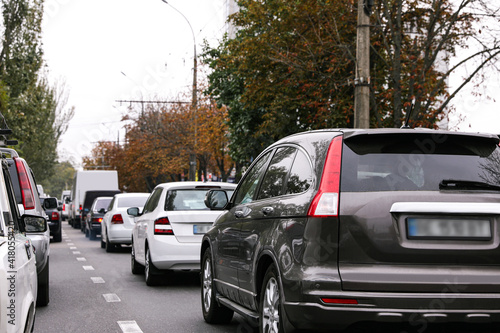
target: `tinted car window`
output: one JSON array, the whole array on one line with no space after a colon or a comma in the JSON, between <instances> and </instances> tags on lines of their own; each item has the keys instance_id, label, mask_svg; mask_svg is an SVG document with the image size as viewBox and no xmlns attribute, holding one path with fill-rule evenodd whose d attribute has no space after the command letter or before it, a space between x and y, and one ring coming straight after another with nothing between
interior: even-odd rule
<instances>
[{"instance_id":1,"label":"tinted car window","mask_svg":"<svg viewBox=\"0 0 500 333\"><path fill-rule=\"evenodd\" d=\"M108 208L109 204L111 200L112 199L101 199L97 201L96 201L95 205L93 209L94 212L98 212L102 209L104 209Z\"/></svg>"},{"instance_id":2,"label":"tinted car window","mask_svg":"<svg viewBox=\"0 0 500 333\"><path fill-rule=\"evenodd\" d=\"M303 152L299 150L296 156L292 166L289 178L287 182L286 190L286 194L293 194L305 192L311 185L313 176L312 170L311 166L307 157Z\"/></svg>"},{"instance_id":3,"label":"tinted car window","mask_svg":"<svg viewBox=\"0 0 500 333\"><path fill-rule=\"evenodd\" d=\"M264 199L279 196L284 193L284 183L289 172L297 150L292 147L277 148L277 150L271 161L263 179L257 199Z\"/></svg>"},{"instance_id":4,"label":"tinted car window","mask_svg":"<svg viewBox=\"0 0 500 333\"><path fill-rule=\"evenodd\" d=\"M235 200L235 204L244 203L248 203L253 201L254 195L257 189L259 180L260 180L270 155L270 152L269 152L263 156L254 164L252 168L248 170L244 178L236 195Z\"/></svg>"},{"instance_id":5,"label":"tinted car window","mask_svg":"<svg viewBox=\"0 0 500 333\"><path fill-rule=\"evenodd\" d=\"M144 207L144 209L143 213L147 213L153 211L157 207L162 191L162 189L161 188L157 188L151 195L148 199Z\"/></svg>"},{"instance_id":6,"label":"tinted car window","mask_svg":"<svg viewBox=\"0 0 500 333\"><path fill-rule=\"evenodd\" d=\"M480 182L484 182L494 185L500 185L500 155L499 148L491 145L487 146L479 142L471 144L476 147L468 147L469 143L459 142L449 137L444 143L434 143L433 149L420 149L410 143L406 149L401 145L394 146L384 145L364 146L361 150L356 146L344 145L342 164L342 171L341 190L354 192L371 191L412 191L439 190L440 183L444 180L454 180Z\"/></svg>"}]
</instances>

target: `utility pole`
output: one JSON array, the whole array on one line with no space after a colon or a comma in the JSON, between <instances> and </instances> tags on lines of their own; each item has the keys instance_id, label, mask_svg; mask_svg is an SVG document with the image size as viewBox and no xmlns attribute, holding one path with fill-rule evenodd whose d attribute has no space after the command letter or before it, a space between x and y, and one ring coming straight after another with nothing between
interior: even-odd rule
<instances>
[{"instance_id":1,"label":"utility pole","mask_svg":"<svg viewBox=\"0 0 500 333\"><path fill-rule=\"evenodd\" d=\"M370 54L370 21L369 16L373 4L373 0L358 0L357 46L356 61L355 84L354 118L354 128L369 128L370 91L370 64L369 60Z\"/></svg>"}]
</instances>

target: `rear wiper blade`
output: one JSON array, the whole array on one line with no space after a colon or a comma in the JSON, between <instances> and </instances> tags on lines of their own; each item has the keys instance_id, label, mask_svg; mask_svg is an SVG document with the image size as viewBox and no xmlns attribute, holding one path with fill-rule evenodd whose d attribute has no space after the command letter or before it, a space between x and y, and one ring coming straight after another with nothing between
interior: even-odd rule
<instances>
[{"instance_id":1,"label":"rear wiper blade","mask_svg":"<svg viewBox=\"0 0 500 333\"><path fill-rule=\"evenodd\" d=\"M475 181L461 180L457 180L450 179L446 180L442 180L439 184L439 190L445 189L452 190L452 189L471 190L483 190L500 191L500 185L494 185L484 182Z\"/></svg>"}]
</instances>

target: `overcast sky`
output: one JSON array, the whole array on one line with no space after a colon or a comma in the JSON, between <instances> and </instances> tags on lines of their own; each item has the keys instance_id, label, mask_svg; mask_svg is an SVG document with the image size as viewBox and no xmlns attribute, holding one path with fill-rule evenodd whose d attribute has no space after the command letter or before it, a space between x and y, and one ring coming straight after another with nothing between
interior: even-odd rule
<instances>
[{"instance_id":1,"label":"overcast sky","mask_svg":"<svg viewBox=\"0 0 500 333\"><path fill-rule=\"evenodd\" d=\"M89 154L94 143L100 140L116 140L124 135L120 119L127 111L128 104L115 102L119 100L135 100L157 98L168 99L177 98L180 92L189 93L192 82L193 54L193 37L185 18L161 0L46 0L43 33L44 52L51 81L65 82L69 98L68 104L75 106L76 112L67 132L61 139L59 154L61 160L71 159L81 166L81 157ZM224 33L226 0L169 0L170 4L185 15L194 30L198 54L205 38L214 46ZM469 131L485 131L499 133L500 115L498 101L485 99L485 95L495 96L500 88L497 79L485 87L485 94L480 98L472 96L470 89L460 95L454 103L465 121L459 124L457 129ZM460 82L461 78L459 73L451 78L452 84Z\"/></svg>"},{"instance_id":2,"label":"overcast sky","mask_svg":"<svg viewBox=\"0 0 500 333\"><path fill-rule=\"evenodd\" d=\"M158 0L46 0L43 30L44 51L51 81L65 82L69 98L68 104L75 106L76 111L66 134L62 136L59 151L61 161L72 157L74 162L81 164L81 157L89 154L94 143L100 140L115 140L123 135L121 116L127 112L129 104L115 102L119 100L147 100L152 98L177 99L179 92L191 93L194 44L193 35L186 20L170 6ZM170 0L169 3L183 14L191 24L195 35L198 55L202 51L201 46L205 38L214 45L224 33L225 0Z\"/></svg>"}]
</instances>

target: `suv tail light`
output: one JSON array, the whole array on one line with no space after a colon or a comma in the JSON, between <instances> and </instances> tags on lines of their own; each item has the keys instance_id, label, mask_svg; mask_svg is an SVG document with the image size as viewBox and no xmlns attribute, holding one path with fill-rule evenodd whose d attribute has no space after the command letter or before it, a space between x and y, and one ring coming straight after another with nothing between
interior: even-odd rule
<instances>
[{"instance_id":1,"label":"suv tail light","mask_svg":"<svg viewBox=\"0 0 500 333\"><path fill-rule=\"evenodd\" d=\"M331 216L338 216L340 184L341 157L342 153L342 136L336 136L331 143L327 155L319 189L312 202L309 208L308 215L312 217Z\"/></svg>"},{"instance_id":2,"label":"suv tail light","mask_svg":"<svg viewBox=\"0 0 500 333\"><path fill-rule=\"evenodd\" d=\"M51 216L51 220L59 220L59 213L57 212L52 212Z\"/></svg>"},{"instance_id":3,"label":"suv tail light","mask_svg":"<svg viewBox=\"0 0 500 333\"><path fill-rule=\"evenodd\" d=\"M168 235L172 235L174 234L171 226L169 221L167 217L163 217L156 220L155 219L154 226L154 233L155 235L160 234Z\"/></svg>"},{"instance_id":4,"label":"suv tail light","mask_svg":"<svg viewBox=\"0 0 500 333\"><path fill-rule=\"evenodd\" d=\"M92 222L102 223L100 222L102 222L102 218L94 218L96 217L92 218Z\"/></svg>"},{"instance_id":5,"label":"suv tail light","mask_svg":"<svg viewBox=\"0 0 500 333\"><path fill-rule=\"evenodd\" d=\"M122 224L124 223L123 218L121 214L117 214L113 215L111 220L111 224Z\"/></svg>"},{"instance_id":6,"label":"suv tail light","mask_svg":"<svg viewBox=\"0 0 500 333\"><path fill-rule=\"evenodd\" d=\"M26 168L22 160L18 158L14 157L15 164L19 179L21 191L22 195L23 205L26 210L33 209L35 208L35 204L33 191Z\"/></svg>"}]
</instances>

